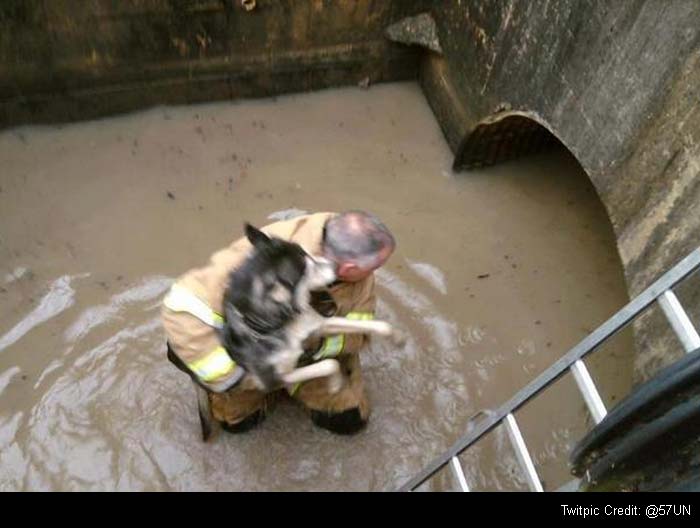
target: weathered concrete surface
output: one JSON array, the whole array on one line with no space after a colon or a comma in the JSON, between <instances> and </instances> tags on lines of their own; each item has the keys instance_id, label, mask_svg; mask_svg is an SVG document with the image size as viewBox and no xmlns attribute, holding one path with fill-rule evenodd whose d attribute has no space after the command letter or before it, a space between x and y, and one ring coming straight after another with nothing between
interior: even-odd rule
<instances>
[{"instance_id":1,"label":"weathered concrete surface","mask_svg":"<svg viewBox=\"0 0 700 528\"><path fill-rule=\"evenodd\" d=\"M424 0L374 2L370 0L257 0L250 11L238 0L16 0L0 1L0 127L27 122L77 120L165 103L173 104L244 97L256 97L365 82L391 81L416 77L418 52L384 39L384 29L393 22L422 11Z\"/></svg>"},{"instance_id":2,"label":"weathered concrete surface","mask_svg":"<svg viewBox=\"0 0 700 528\"><path fill-rule=\"evenodd\" d=\"M421 46L439 54L443 53L442 52L434 19L429 13L422 13L413 17L408 17L389 26L385 33L390 40L404 44Z\"/></svg>"},{"instance_id":3,"label":"weathered concrete surface","mask_svg":"<svg viewBox=\"0 0 700 528\"><path fill-rule=\"evenodd\" d=\"M593 0L473 1L446 0L431 8L444 56L426 53L420 69L423 88L455 153L457 165L466 166L465 144L474 152L497 149L486 133L481 146L474 145L473 132L484 122L498 122L500 117L523 114L545 127L571 150L592 180L612 220L631 297L636 294L700 243L700 104L700 2L694 0L605 2ZM635 326L639 352L636 369L639 380L683 353L659 313L646 316ZM692 287L681 289L681 300L689 306L692 319L700 322L700 285L697 280Z\"/></svg>"}]
</instances>

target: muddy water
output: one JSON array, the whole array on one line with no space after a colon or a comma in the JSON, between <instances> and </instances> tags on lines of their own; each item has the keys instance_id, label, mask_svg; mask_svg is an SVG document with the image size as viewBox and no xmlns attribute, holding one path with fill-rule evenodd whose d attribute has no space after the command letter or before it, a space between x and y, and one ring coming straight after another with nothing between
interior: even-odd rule
<instances>
[{"instance_id":1,"label":"muddy water","mask_svg":"<svg viewBox=\"0 0 700 528\"><path fill-rule=\"evenodd\" d=\"M427 104L415 84L400 84L361 89L343 89L255 102L164 108L90 123L14 129L0 134L0 490L387 490L397 486L460 436L470 415L503 402L627 300L611 231L600 203L575 161L565 153L534 157L479 172L455 175L450 172L451 156ZM315 429L300 408L283 400L262 427L243 436L219 435L211 445L200 443L193 391L186 378L166 362L157 306L173 278L239 236L244 219L261 225L294 212L362 208L378 213L397 235L399 250L379 276L380 316L402 327L410 336L406 348L396 350L378 340L363 357L363 368L374 411L367 430L350 439ZM566 451L590 424L572 381L565 378L518 417L541 474L550 490L568 481L565 464ZM474 489L520 489L524 484L504 433L498 430L461 458ZM631 340L625 334L592 362L608 404L629 388ZM432 487L446 490L454 486L448 476L439 477Z\"/></svg>"}]
</instances>

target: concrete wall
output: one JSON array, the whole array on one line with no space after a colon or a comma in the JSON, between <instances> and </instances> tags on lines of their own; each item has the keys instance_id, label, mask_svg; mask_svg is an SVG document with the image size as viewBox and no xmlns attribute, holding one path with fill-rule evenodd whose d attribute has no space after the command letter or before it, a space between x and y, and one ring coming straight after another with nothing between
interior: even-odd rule
<instances>
[{"instance_id":1,"label":"concrete wall","mask_svg":"<svg viewBox=\"0 0 700 528\"><path fill-rule=\"evenodd\" d=\"M635 295L700 243L700 75L700 2L696 0L631 0L611 2L600 0L482 0L477 2L446 0L436 3L432 9L443 54L425 53L421 69L422 84L455 153L457 166L470 165L462 149L473 148L478 127L514 114L527 116L553 133L577 158L595 186L613 224L630 294ZM635 329L639 351L636 369L639 380L683 352L661 316L653 314L640 320ZM692 287L681 289L681 300L689 304L693 320L700 321L700 277ZM484 141L481 150L489 148L488 133ZM502 141L501 133L491 141Z\"/></svg>"},{"instance_id":2,"label":"concrete wall","mask_svg":"<svg viewBox=\"0 0 700 528\"><path fill-rule=\"evenodd\" d=\"M418 52L387 41L383 36L384 28L394 21L421 10L422 1L320 0L255 0L255 8L247 12L241 0L1 0L0 5L0 127L22 123L84 119L164 103L182 103L243 97L255 97L357 83L368 77L371 82L416 78Z\"/></svg>"}]
</instances>

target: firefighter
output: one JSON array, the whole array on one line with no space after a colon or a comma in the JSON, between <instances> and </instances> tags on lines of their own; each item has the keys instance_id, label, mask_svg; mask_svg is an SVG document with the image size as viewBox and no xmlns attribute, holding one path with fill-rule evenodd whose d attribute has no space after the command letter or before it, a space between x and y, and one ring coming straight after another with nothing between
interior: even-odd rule
<instances>
[{"instance_id":1,"label":"firefighter","mask_svg":"<svg viewBox=\"0 0 700 528\"><path fill-rule=\"evenodd\" d=\"M230 273L243 263L252 247L246 238L241 238L213 255L206 266L189 271L177 280L163 302L162 317L168 341L168 358L179 368L189 374L197 384L207 390L210 412L224 430L234 433L247 431L262 421L268 413L277 394L260 392L242 368L234 363L221 345L216 330L223 322L222 312L223 296ZM338 316L359 319L373 319L375 307L375 286L374 271L384 265L395 249L395 239L378 217L362 211L349 211L342 213L316 213L274 223L261 229L266 234L299 244L309 255L326 257L336 264L337 280L325 290L313 293L312 306L324 316ZM307 381L289 390L291 396L302 403L317 426L339 434L351 434L360 430L368 421L370 409L361 374L359 351L368 344L369 336L357 334L308 339L304 347L314 361L334 357L340 362L345 384L338 393L329 393L327 381L323 378Z\"/></svg>"}]
</instances>

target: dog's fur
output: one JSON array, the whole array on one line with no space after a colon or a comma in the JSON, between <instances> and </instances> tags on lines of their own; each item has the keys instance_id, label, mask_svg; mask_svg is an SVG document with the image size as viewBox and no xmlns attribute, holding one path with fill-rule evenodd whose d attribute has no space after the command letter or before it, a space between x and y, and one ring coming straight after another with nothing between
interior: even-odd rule
<instances>
[{"instance_id":1,"label":"dog's fur","mask_svg":"<svg viewBox=\"0 0 700 528\"><path fill-rule=\"evenodd\" d=\"M299 361L304 353L302 344L308 336L341 333L369 333L386 336L395 336L389 323L378 321L353 321L340 317L323 317L310 306L311 291L332 283L336 277L333 264L327 259L310 256L297 244L270 237L247 223L244 230L254 250L241 267L231 273L229 285L224 296L224 308L226 323L220 333L222 343L229 355L251 375L261 390L268 391L320 377L328 377L330 391L337 392L343 384L338 360L328 359L299 368Z\"/></svg>"}]
</instances>

